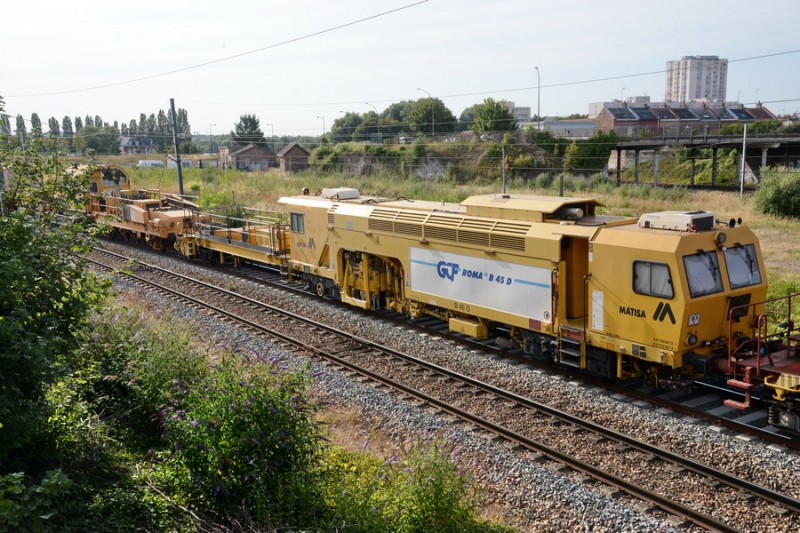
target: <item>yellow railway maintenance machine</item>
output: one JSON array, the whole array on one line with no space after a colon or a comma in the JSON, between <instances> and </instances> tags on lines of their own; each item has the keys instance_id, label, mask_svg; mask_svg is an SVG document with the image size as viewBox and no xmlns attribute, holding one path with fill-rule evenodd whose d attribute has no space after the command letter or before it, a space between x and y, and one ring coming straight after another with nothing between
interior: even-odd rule
<instances>
[{"instance_id":1,"label":"yellow railway maintenance machine","mask_svg":"<svg viewBox=\"0 0 800 533\"><path fill-rule=\"evenodd\" d=\"M594 199L495 194L470 197L459 204L361 196L354 188L332 188L317 194L281 198L279 202L289 211L291 251L288 267L293 277L302 279L320 295L334 295L346 303L366 309L388 308L416 317L429 314L448 321L451 330L481 339L495 333L509 336L527 353L612 378L644 378L656 386L665 380L677 382L710 368L709 360L725 352L728 336L745 336L747 325L727 322L730 308L763 300L767 290L758 240L749 229L733 222L719 225L711 212L659 212L635 218L606 216L595 213L600 204Z\"/></svg>"},{"instance_id":2,"label":"yellow railway maintenance machine","mask_svg":"<svg viewBox=\"0 0 800 533\"><path fill-rule=\"evenodd\" d=\"M176 196L162 194L158 190L142 189L131 189L127 174L119 167L111 165L96 165L93 169L89 193L85 208L86 213L92 216L97 222L108 224L112 229L113 233L124 238L141 240L156 250L165 251L170 243L174 242L177 233L191 227L196 222L198 206Z\"/></svg>"}]
</instances>

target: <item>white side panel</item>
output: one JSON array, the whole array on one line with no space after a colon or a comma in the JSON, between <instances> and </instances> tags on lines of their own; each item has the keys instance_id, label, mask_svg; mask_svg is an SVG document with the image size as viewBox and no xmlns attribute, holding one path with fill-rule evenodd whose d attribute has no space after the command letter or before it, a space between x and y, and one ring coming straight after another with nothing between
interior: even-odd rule
<instances>
[{"instance_id":1,"label":"white side panel","mask_svg":"<svg viewBox=\"0 0 800 533\"><path fill-rule=\"evenodd\" d=\"M547 323L551 323L551 274L548 269L523 265L501 261L412 247L410 251L411 272L409 285L412 290L450 299L466 304L480 306L525 317Z\"/></svg>"},{"instance_id":2,"label":"white side panel","mask_svg":"<svg viewBox=\"0 0 800 533\"><path fill-rule=\"evenodd\" d=\"M592 290L592 317L591 319L592 329L599 331L604 331L604 317L603 313L604 303L604 293L599 290Z\"/></svg>"}]
</instances>

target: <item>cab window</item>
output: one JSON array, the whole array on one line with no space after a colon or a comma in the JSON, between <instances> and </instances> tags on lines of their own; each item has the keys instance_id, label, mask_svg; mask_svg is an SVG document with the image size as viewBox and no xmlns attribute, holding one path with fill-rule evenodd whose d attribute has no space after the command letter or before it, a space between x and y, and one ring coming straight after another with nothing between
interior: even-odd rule
<instances>
[{"instance_id":1,"label":"cab window","mask_svg":"<svg viewBox=\"0 0 800 533\"><path fill-rule=\"evenodd\" d=\"M690 292L692 297L698 297L723 291L722 281L716 252L699 251L698 253L684 256L683 260Z\"/></svg>"},{"instance_id":2,"label":"cab window","mask_svg":"<svg viewBox=\"0 0 800 533\"><path fill-rule=\"evenodd\" d=\"M634 261L633 274L633 283L634 291L639 294L668 298L674 297L674 291L669 266L662 263L656 263L645 261Z\"/></svg>"},{"instance_id":3,"label":"cab window","mask_svg":"<svg viewBox=\"0 0 800 533\"><path fill-rule=\"evenodd\" d=\"M291 231L302 234L304 231L304 215L301 213L290 213L290 219Z\"/></svg>"},{"instance_id":4,"label":"cab window","mask_svg":"<svg viewBox=\"0 0 800 533\"><path fill-rule=\"evenodd\" d=\"M724 249L724 256L728 273L729 282L732 289L758 284L762 282L762 278L760 272L758 262L756 258L755 247L752 243L745 245L738 245Z\"/></svg>"}]
</instances>

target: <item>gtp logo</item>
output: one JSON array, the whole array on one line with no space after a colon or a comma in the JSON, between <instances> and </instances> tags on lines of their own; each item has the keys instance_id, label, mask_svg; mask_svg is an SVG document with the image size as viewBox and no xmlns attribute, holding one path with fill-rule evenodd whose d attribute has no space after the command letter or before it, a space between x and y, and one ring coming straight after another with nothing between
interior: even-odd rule
<instances>
[{"instance_id":1,"label":"gtp logo","mask_svg":"<svg viewBox=\"0 0 800 533\"><path fill-rule=\"evenodd\" d=\"M441 260L437 265L437 274L442 278L448 279L452 282L460 270L459 264L453 263L448 263Z\"/></svg>"}]
</instances>

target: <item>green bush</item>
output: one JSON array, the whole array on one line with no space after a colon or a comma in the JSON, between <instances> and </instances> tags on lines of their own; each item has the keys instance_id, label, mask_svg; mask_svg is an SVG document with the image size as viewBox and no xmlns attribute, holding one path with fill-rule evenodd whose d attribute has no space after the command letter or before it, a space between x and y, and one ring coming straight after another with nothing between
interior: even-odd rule
<instances>
[{"instance_id":1,"label":"green bush","mask_svg":"<svg viewBox=\"0 0 800 533\"><path fill-rule=\"evenodd\" d=\"M393 457L382 463L366 454L333 450L325 457L328 468L328 499L332 504L334 515L325 526L341 531L364 532L490 532L511 531L510 528L484 521L477 516L478 495L470 476L461 463L459 450L439 443L418 444L403 461Z\"/></svg>"},{"instance_id":2,"label":"green bush","mask_svg":"<svg viewBox=\"0 0 800 533\"><path fill-rule=\"evenodd\" d=\"M754 202L754 207L760 212L774 216L796 218L800 217L800 170L783 167L772 167L761 172L761 184L755 195Z\"/></svg>"},{"instance_id":3,"label":"green bush","mask_svg":"<svg viewBox=\"0 0 800 533\"><path fill-rule=\"evenodd\" d=\"M59 470L55 470L47 472L38 484L33 482L22 473L13 473L8 475L0 476L0 530L7 531L13 530L20 531L46 531L54 529L48 521L53 517L52 509L53 501L64 495L69 489L71 483L67 476Z\"/></svg>"},{"instance_id":4,"label":"green bush","mask_svg":"<svg viewBox=\"0 0 800 533\"><path fill-rule=\"evenodd\" d=\"M193 382L176 381L173 393L174 398L162 412L165 439L171 450L160 454L163 459L162 472L181 501L202 512L212 511L221 517L242 511L259 523L311 523L322 505L317 492L316 465L320 449L317 427L314 422L315 406L305 398L306 379L302 374L282 372L276 365L264 364L243 369L231 363L216 369L211 377Z\"/></svg>"},{"instance_id":5,"label":"green bush","mask_svg":"<svg viewBox=\"0 0 800 533\"><path fill-rule=\"evenodd\" d=\"M197 354L192 350L190 332L173 324L160 333L140 314L121 307L110 306L99 310L92 327L84 333L83 342L70 359L72 369L63 380L53 385L48 393L48 400L52 408L50 427L56 433L59 448L69 451L73 458L80 456L81 450L102 449L101 443L92 443L93 438L105 439L108 431L137 442L144 440L145 444L161 435L154 416L168 400L173 380L196 380L207 374L208 370L203 354ZM88 430L90 425L96 426L94 431Z\"/></svg>"}]
</instances>

